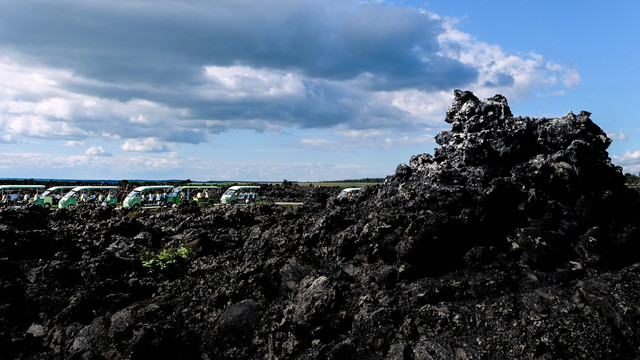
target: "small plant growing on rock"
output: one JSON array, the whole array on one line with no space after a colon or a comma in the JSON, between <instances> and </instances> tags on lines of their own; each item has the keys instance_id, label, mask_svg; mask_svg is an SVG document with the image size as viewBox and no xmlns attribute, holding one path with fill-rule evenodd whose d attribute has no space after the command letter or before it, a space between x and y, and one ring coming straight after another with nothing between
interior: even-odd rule
<instances>
[{"instance_id":1,"label":"small plant growing on rock","mask_svg":"<svg viewBox=\"0 0 640 360\"><path fill-rule=\"evenodd\" d=\"M144 215L143 211L139 210L133 210L135 211L131 211L125 215L129 218L134 219L142 217Z\"/></svg>"},{"instance_id":2,"label":"small plant growing on rock","mask_svg":"<svg viewBox=\"0 0 640 360\"><path fill-rule=\"evenodd\" d=\"M184 243L177 248L169 247L163 247L159 252L155 254L149 251L145 251L140 254L140 259L142 262L142 266L148 268L150 274L156 274L161 276L165 276L172 272L176 271L186 265L194 252L197 241L196 242Z\"/></svg>"}]
</instances>

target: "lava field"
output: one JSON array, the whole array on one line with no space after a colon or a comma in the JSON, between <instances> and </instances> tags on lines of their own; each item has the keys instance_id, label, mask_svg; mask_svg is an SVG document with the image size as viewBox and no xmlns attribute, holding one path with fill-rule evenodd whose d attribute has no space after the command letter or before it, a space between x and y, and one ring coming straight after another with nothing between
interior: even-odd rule
<instances>
[{"instance_id":1,"label":"lava field","mask_svg":"<svg viewBox=\"0 0 640 360\"><path fill-rule=\"evenodd\" d=\"M622 169L611 163L607 150L611 141L585 111L556 118L513 117L505 98L499 95L482 100L469 92L457 90L445 118L452 128L436 136L437 147L432 154L415 154L380 185L365 187L356 201L336 198L338 188L295 186L265 188L267 197L302 200L305 205L292 207L263 204L206 207L182 206L155 211L119 210L108 207L48 210L38 207L0 210L0 359L376 359L397 360L434 359L640 359L640 195L626 187Z\"/></svg>"}]
</instances>

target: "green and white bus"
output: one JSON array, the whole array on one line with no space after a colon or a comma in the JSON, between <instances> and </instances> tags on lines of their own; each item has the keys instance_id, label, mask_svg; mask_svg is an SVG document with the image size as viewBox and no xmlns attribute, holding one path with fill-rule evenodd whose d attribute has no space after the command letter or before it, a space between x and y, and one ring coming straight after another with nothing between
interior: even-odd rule
<instances>
[{"instance_id":1,"label":"green and white bus","mask_svg":"<svg viewBox=\"0 0 640 360\"><path fill-rule=\"evenodd\" d=\"M0 185L0 205L4 207L20 207L28 204L37 194L38 190L44 189L46 187L43 185Z\"/></svg>"},{"instance_id":2,"label":"green and white bus","mask_svg":"<svg viewBox=\"0 0 640 360\"><path fill-rule=\"evenodd\" d=\"M200 185L189 185L187 186L181 186L175 187L172 191L166 198L166 200L163 205L176 205L182 203L190 203L200 205L212 204L217 202L216 190L220 188L218 186Z\"/></svg>"},{"instance_id":3,"label":"green and white bus","mask_svg":"<svg viewBox=\"0 0 640 360\"><path fill-rule=\"evenodd\" d=\"M357 198L362 188L346 188L341 191L337 197L338 198L346 198L351 200Z\"/></svg>"},{"instance_id":4,"label":"green and white bus","mask_svg":"<svg viewBox=\"0 0 640 360\"><path fill-rule=\"evenodd\" d=\"M158 207L162 205L165 202L168 195L174 187L170 185L158 185L154 186L140 186L133 189L124 199L122 204L124 208Z\"/></svg>"},{"instance_id":5,"label":"green and white bus","mask_svg":"<svg viewBox=\"0 0 640 360\"><path fill-rule=\"evenodd\" d=\"M35 205L41 206L45 208L57 207L60 200L65 193L70 189L77 187L75 184L70 186L56 186L48 188L41 194L38 194L33 198L32 203Z\"/></svg>"},{"instance_id":6,"label":"green and white bus","mask_svg":"<svg viewBox=\"0 0 640 360\"><path fill-rule=\"evenodd\" d=\"M115 186L79 186L73 188L63 196L58 205L59 209L77 206L81 205L110 206L116 207L117 203L117 199L115 191L119 187Z\"/></svg>"},{"instance_id":7,"label":"green and white bus","mask_svg":"<svg viewBox=\"0 0 640 360\"><path fill-rule=\"evenodd\" d=\"M227 204L244 203L246 204L258 201L261 199L258 193L260 186L232 186L223 194L220 200L222 204Z\"/></svg>"}]
</instances>

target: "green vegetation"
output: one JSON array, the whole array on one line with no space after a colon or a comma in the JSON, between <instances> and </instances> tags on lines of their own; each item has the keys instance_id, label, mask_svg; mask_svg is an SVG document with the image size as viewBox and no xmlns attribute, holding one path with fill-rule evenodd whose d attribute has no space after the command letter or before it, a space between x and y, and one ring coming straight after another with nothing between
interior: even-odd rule
<instances>
[{"instance_id":1,"label":"green vegetation","mask_svg":"<svg viewBox=\"0 0 640 360\"><path fill-rule=\"evenodd\" d=\"M324 186L341 187L345 188L350 187L363 187L380 184L384 182L385 178L365 178L361 179L343 180L317 182L301 183L299 184L303 185Z\"/></svg>"},{"instance_id":2,"label":"green vegetation","mask_svg":"<svg viewBox=\"0 0 640 360\"><path fill-rule=\"evenodd\" d=\"M630 187L639 187L640 185L640 177L636 175L628 173L625 173L626 183L627 186Z\"/></svg>"},{"instance_id":3,"label":"green vegetation","mask_svg":"<svg viewBox=\"0 0 640 360\"><path fill-rule=\"evenodd\" d=\"M148 268L150 274L153 274L161 276L166 276L186 265L190 259L195 249L196 242L186 243L177 248L165 247L162 248L159 253L154 254L148 251L142 252L140 255L142 266Z\"/></svg>"},{"instance_id":4,"label":"green vegetation","mask_svg":"<svg viewBox=\"0 0 640 360\"><path fill-rule=\"evenodd\" d=\"M370 184L373 183L375 184L384 182L385 178L363 178L361 179L341 180L332 181L332 182L341 183L366 183Z\"/></svg>"}]
</instances>

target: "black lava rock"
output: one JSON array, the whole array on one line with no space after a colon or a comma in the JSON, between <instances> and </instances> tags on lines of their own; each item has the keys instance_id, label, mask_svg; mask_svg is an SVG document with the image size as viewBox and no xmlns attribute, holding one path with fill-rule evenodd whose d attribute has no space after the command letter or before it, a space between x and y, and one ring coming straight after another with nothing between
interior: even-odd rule
<instances>
[{"instance_id":1,"label":"black lava rock","mask_svg":"<svg viewBox=\"0 0 640 360\"><path fill-rule=\"evenodd\" d=\"M336 201L337 188L308 187L287 183L263 186L264 199L303 202L302 206L257 205L166 208L154 212L82 208L51 211L34 208L0 210L0 359L403 359L623 359L640 357L640 226L638 193L627 188L620 168L613 165L606 151L610 141L586 111L551 119L514 118L503 96L480 100L469 92L457 91L445 119L452 128L435 136L439 147L431 154L416 154L378 186L365 187L356 201Z\"/></svg>"}]
</instances>

